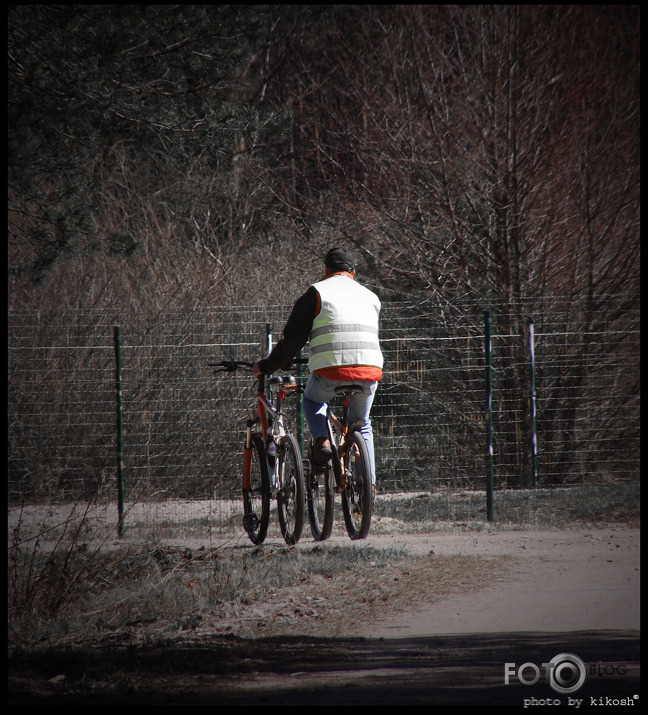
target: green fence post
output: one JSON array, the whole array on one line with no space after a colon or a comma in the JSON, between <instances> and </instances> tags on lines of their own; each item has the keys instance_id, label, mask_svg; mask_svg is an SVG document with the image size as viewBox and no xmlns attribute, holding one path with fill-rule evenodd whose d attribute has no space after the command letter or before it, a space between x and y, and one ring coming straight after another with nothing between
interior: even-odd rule
<instances>
[{"instance_id":1,"label":"green fence post","mask_svg":"<svg viewBox=\"0 0 648 715\"><path fill-rule=\"evenodd\" d=\"M266 350L268 355L272 349L272 327L271 323L266 323Z\"/></svg>"},{"instance_id":2,"label":"green fence post","mask_svg":"<svg viewBox=\"0 0 648 715\"><path fill-rule=\"evenodd\" d=\"M269 355L272 349L272 326L270 323L266 323L266 356ZM268 399L270 398L271 392L269 381L266 382L267 386L266 390Z\"/></svg>"},{"instance_id":3,"label":"green fence post","mask_svg":"<svg viewBox=\"0 0 648 715\"><path fill-rule=\"evenodd\" d=\"M118 524L117 529L119 538L123 533L123 494L124 490L123 479L123 425L122 402L121 365L120 332L120 326L114 326L114 337L116 376L116 399L117 407L116 411L117 427L117 483L118 505Z\"/></svg>"},{"instance_id":4,"label":"green fence post","mask_svg":"<svg viewBox=\"0 0 648 715\"><path fill-rule=\"evenodd\" d=\"M488 310L485 314L485 347L486 369L486 396L487 418L487 466L486 485L487 507L487 518L488 522L493 522L493 446L492 442L493 434L492 407L492 382L491 359L491 316Z\"/></svg>"},{"instance_id":5,"label":"green fence post","mask_svg":"<svg viewBox=\"0 0 648 715\"><path fill-rule=\"evenodd\" d=\"M531 428L532 468L532 477L533 489L537 488L537 444L536 421L536 395L535 372L534 343L534 322L532 318L528 318L528 324L529 346L530 372L530 406Z\"/></svg>"}]
</instances>

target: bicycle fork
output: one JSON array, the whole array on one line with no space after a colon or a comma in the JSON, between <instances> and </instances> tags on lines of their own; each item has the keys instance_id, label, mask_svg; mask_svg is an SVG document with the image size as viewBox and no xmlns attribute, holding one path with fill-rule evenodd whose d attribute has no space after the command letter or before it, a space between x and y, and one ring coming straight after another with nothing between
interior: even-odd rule
<instances>
[{"instance_id":1,"label":"bicycle fork","mask_svg":"<svg viewBox=\"0 0 648 715\"><path fill-rule=\"evenodd\" d=\"M267 469L269 478L269 485L271 497L275 497L280 487L279 481L278 466L280 456L278 446L275 441L275 437L270 428L264 438L264 444L266 448L265 456ZM262 421L258 416L256 418L248 420L246 424L246 435L244 443L244 468L243 489L250 492L251 486L251 467L253 455L252 440L253 428Z\"/></svg>"},{"instance_id":2,"label":"bicycle fork","mask_svg":"<svg viewBox=\"0 0 648 715\"><path fill-rule=\"evenodd\" d=\"M253 452L252 445L252 427L258 422L258 418L256 419L251 419L247 421L246 434L244 445L244 463L243 490L249 492L251 488L251 474L252 452Z\"/></svg>"}]
</instances>

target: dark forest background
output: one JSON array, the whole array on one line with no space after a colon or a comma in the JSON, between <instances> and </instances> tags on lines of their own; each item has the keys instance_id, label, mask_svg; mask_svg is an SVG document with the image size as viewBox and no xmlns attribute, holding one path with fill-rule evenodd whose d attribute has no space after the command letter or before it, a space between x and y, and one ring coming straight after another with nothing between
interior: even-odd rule
<instances>
[{"instance_id":1,"label":"dark forest background","mask_svg":"<svg viewBox=\"0 0 648 715\"><path fill-rule=\"evenodd\" d=\"M619 296L612 322L639 294L639 52L640 18L638 6L236 5L13 5L8 9L8 308L134 310L145 312L172 306L291 303L319 271L323 253L331 244L344 243L356 252L362 281L380 287L384 299L429 295L473 297L513 306L518 298L557 294L584 301L586 322L600 309L602 296Z\"/></svg>"}]
</instances>

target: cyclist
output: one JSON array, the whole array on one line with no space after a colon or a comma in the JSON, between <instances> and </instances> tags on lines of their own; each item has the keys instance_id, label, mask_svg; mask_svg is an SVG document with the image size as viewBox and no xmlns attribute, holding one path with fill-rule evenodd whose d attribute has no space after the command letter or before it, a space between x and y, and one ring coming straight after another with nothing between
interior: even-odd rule
<instances>
[{"instance_id":1,"label":"cyclist","mask_svg":"<svg viewBox=\"0 0 648 715\"><path fill-rule=\"evenodd\" d=\"M256 377L286 368L300 349L308 342L310 354L309 362L310 374L304 392L303 409L314 444L313 460L318 467L326 464L332 453L327 431L326 414L328 402L335 396L335 388L340 385L357 384L363 389L350 397L349 413L350 423L363 419L364 425L361 430L369 451L371 476L375 492L375 458L370 413L378 383L382 376L383 358L379 343L379 317L381 302L374 293L355 281L355 264L351 253L343 247L336 247L328 251L325 258L325 274L319 281L314 283L296 302L284 329L282 338L267 357L256 362L252 368Z\"/></svg>"}]
</instances>

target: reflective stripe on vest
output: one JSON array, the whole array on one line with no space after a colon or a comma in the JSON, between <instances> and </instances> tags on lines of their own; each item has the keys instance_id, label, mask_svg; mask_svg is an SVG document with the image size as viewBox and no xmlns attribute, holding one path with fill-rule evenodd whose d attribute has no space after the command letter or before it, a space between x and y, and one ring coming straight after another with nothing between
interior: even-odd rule
<instances>
[{"instance_id":1,"label":"reflective stripe on vest","mask_svg":"<svg viewBox=\"0 0 648 715\"><path fill-rule=\"evenodd\" d=\"M348 365L367 365L382 368L383 358L378 341L380 302L375 294L346 275L334 275L313 285L320 295L321 309L319 314L314 320L309 339L309 348L310 352L309 365L311 372L324 368Z\"/></svg>"}]
</instances>

